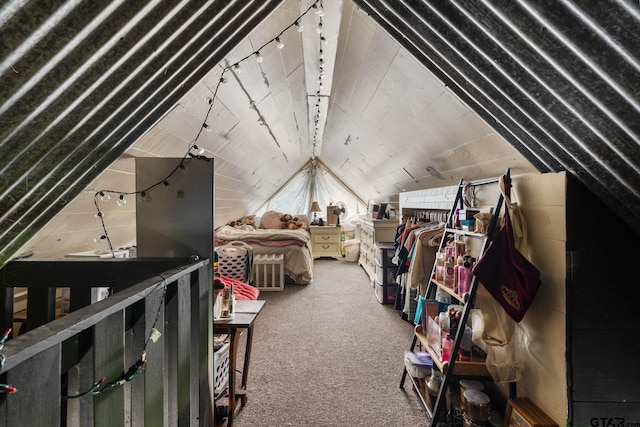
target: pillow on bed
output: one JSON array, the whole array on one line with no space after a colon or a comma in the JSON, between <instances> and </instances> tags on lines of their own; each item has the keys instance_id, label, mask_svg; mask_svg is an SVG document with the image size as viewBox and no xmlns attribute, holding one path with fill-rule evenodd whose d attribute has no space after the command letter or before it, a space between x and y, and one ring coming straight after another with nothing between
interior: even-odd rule
<instances>
[{"instance_id":1,"label":"pillow on bed","mask_svg":"<svg viewBox=\"0 0 640 427\"><path fill-rule=\"evenodd\" d=\"M262 216L260 220L260 227L264 229L280 229L284 228L284 224L281 220L282 213L274 211L266 211Z\"/></svg>"}]
</instances>

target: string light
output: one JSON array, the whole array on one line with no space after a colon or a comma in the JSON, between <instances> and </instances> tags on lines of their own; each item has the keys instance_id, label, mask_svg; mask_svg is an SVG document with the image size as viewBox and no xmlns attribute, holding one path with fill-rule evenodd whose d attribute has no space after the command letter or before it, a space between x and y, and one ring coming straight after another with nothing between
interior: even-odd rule
<instances>
[{"instance_id":1,"label":"string light","mask_svg":"<svg viewBox=\"0 0 640 427\"><path fill-rule=\"evenodd\" d=\"M2 393L13 394L17 392L17 390L15 387L5 384L0 383L0 393Z\"/></svg>"},{"instance_id":2,"label":"string light","mask_svg":"<svg viewBox=\"0 0 640 427\"><path fill-rule=\"evenodd\" d=\"M105 384L105 378L103 377L97 381L86 391L73 395L61 396L62 400L76 399L88 395L99 396L108 392L115 388L123 385L127 382L131 382L142 373L146 366L146 359L147 349L149 342L155 343L161 334L156 327L160 317L160 313L164 304L166 298L167 288L166 279L161 276L163 281L157 285L163 287L163 292L150 333L146 340L139 359L132 365L124 373L113 380ZM0 383L0 392L2 385Z\"/></svg>"},{"instance_id":3,"label":"string light","mask_svg":"<svg viewBox=\"0 0 640 427\"><path fill-rule=\"evenodd\" d=\"M323 35L323 21L324 11L322 1L318 4L314 4L315 11L319 18L319 22L316 30L320 36L319 51L319 74L317 79L318 87L316 94L317 99L315 104L316 110L314 118L314 130L312 146L312 164L315 160L316 154L316 150L319 144L318 138L320 137L321 127L321 112L320 103L321 91L323 88L323 80L325 76L324 66L325 68L324 60L325 56L323 46L327 42Z\"/></svg>"},{"instance_id":4,"label":"string light","mask_svg":"<svg viewBox=\"0 0 640 427\"><path fill-rule=\"evenodd\" d=\"M107 203L110 199L109 193L118 194L117 205L121 207L126 205L125 195L138 194L138 201L148 203L150 199L149 192L159 185L164 185L166 189L171 189L171 184L167 185L170 177L178 171L188 173L188 167L184 163L187 158L210 160L204 156L205 149L196 144L203 130L207 132L212 132L212 128L206 123L212 109L220 85L228 82L225 73L230 70L237 74L241 72L241 63L253 56L258 63L264 60L261 50L269 44L274 42L278 49L284 49L284 44L280 37L288 30L295 26L298 32L302 32L304 27L299 21L313 8L321 18L324 14L321 0L317 0L308 8L291 24L286 27L272 39L265 43L249 55L237 61L233 65L222 68L222 73L211 98L207 97L206 101L209 107L201 126L196 136L189 144L186 153L178 165L163 179L145 189L132 192L126 192L103 190L96 192L94 196L94 202L97 212L96 217L100 219L104 234L94 240L96 243L106 240L113 258L115 258L115 253L108 234L103 214L99 205L99 200ZM320 48L321 61L323 57L322 48ZM318 28L322 29L322 19ZM320 97L320 89L316 93ZM311 158L316 158L314 152ZM323 73L319 79L322 79Z\"/></svg>"},{"instance_id":5,"label":"string light","mask_svg":"<svg viewBox=\"0 0 640 427\"><path fill-rule=\"evenodd\" d=\"M0 393L13 394L17 392L17 389L11 385L0 383ZM0 351L4 346L4 344L8 338L13 328L8 328L3 334L0 338ZM0 369L4 368L5 360L5 356L0 353Z\"/></svg>"},{"instance_id":6,"label":"string light","mask_svg":"<svg viewBox=\"0 0 640 427\"><path fill-rule=\"evenodd\" d=\"M195 152L195 154L202 156L205 152L204 148L194 144L191 149Z\"/></svg>"},{"instance_id":7,"label":"string light","mask_svg":"<svg viewBox=\"0 0 640 427\"><path fill-rule=\"evenodd\" d=\"M145 191L141 191L139 194L138 201L142 203L145 203L149 201L149 196L147 192Z\"/></svg>"}]
</instances>

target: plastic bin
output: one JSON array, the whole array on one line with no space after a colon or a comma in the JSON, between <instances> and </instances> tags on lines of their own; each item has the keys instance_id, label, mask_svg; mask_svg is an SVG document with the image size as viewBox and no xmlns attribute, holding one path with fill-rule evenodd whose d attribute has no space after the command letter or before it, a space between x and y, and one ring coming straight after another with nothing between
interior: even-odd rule
<instances>
[{"instance_id":1,"label":"plastic bin","mask_svg":"<svg viewBox=\"0 0 640 427\"><path fill-rule=\"evenodd\" d=\"M214 352L214 395L220 394L225 388L228 382L229 376L229 356L230 344L226 342L220 349Z\"/></svg>"},{"instance_id":2,"label":"plastic bin","mask_svg":"<svg viewBox=\"0 0 640 427\"><path fill-rule=\"evenodd\" d=\"M357 262L359 257L360 239L351 239L349 240L345 240L343 244L343 248L345 249L345 257L346 261L353 262Z\"/></svg>"},{"instance_id":3,"label":"plastic bin","mask_svg":"<svg viewBox=\"0 0 640 427\"><path fill-rule=\"evenodd\" d=\"M428 378L431 374L431 370L433 362L429 354L425 352L420 352L404 351L404 357L405 365L409 374L415 378Z\"/></svg>"},{"instance_id":4,"label":"plastic bin","mask_svg":"<svg viewBox=\"0 0 640 427\"><path fill-rule=\"evenodd\" d=\"M243 282L248 282L248 270L249 254L252 250L251 246L241 241L234 241L225 245L215 248L215 250L218 260L218 272L223 276Z\"/></svg>"}]
</instances>

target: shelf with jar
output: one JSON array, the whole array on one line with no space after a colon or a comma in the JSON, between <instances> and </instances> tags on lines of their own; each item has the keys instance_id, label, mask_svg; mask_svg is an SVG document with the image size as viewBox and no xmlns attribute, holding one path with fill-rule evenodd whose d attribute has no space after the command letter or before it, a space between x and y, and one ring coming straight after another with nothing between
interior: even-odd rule
<instances>
[{"instance_id":1,"label":"shelf with jar","mask_svg":"<svg viewBox=\"0 0 640 427\"><path fill-rule=\"evenodd\" d=\"M483 352L472 345L472 313L476 293L479 283L473 272L474 261L483 255L491 241L503 202L503 197L499 192L496 203L487 207L488 212L481 212L475 204L473 209L466 209L469 200L475 201L475 188L490 184L498 184L500 178L487 180L468 182L460 181L454 202L448 215L445 228L425 294L420 297L423 304L410 348L412 350L418 345L433 358L433 367L441 373L441 379L435 400L432 406L424 405L431 426L436 426L446 415L445 399L452 378L467 377L491 378ZM407 373L405 368L400 385L402 389ZM470 189L474 197L466 197ZM509 176L508 169L505 176ZM415 388L417 384L412 380Z\"/></svg>"}]
</instances>

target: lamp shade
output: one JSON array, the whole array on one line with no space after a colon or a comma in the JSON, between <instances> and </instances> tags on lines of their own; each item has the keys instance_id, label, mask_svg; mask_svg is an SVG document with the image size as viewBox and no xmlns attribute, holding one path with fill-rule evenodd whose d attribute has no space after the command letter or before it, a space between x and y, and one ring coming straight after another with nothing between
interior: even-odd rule
<instances>
[{"instance_id":1,"label":"lamp shade","mask_svg":"<svg viewBox=\"0 0 640 427\"><path fill-rule=\"evenodd\" d=\"M310 210L312 212L320 212L321 210L321 209L317 201L313 201L311 205Z\"/></svg>"}]
</instances>

